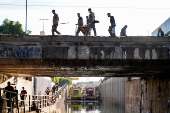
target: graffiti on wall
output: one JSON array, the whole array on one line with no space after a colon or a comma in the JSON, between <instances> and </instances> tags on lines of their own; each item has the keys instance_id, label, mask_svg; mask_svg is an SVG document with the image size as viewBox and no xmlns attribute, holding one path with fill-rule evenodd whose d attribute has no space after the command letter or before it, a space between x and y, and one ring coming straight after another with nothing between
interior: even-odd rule
<instances>
[{"instance_id":1,"label":"graffiti on wall","mask_svg":"<svg viewBox=\"0 0 170 113\"><path fill-rule=\"evenodd\" d=\"M24 47L17 46L13 47L8 47L8 46L6 47L0 47L0 57L3 58L29 58L36 57L40 58L39 57L41 58L45 58L45 55L42 54L40 48L26 47L28 46Z\"/></svg>"}]
</instances>

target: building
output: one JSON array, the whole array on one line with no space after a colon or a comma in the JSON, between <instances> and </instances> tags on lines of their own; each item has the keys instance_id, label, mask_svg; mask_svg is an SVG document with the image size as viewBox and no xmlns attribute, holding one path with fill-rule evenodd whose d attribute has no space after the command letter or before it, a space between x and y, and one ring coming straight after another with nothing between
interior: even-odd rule
<instances>
[{"instance_id":1,"label":"building","mask_svg":"<svg viewBox=\"0 0 170 113\"><path fill-rule=\"evenodd\" d=\"M158 30L160 27L164 32L164 34L169 34L170 36L170 16L167 20L156 29L152 32L152 36L157 36Z\"/></svg>"},{"instance_id":2,"label":"building","mask_svg":"<svg viewBox=\"0 0 170 113\"><path fill-rule=\"evenodd\" d=\"M96 87L100 85L100 81L90 81L88 82L77 82L77 84L81 85L82 88L89 87L87 86L92 86Z\"/></svg>"}]
</instances>

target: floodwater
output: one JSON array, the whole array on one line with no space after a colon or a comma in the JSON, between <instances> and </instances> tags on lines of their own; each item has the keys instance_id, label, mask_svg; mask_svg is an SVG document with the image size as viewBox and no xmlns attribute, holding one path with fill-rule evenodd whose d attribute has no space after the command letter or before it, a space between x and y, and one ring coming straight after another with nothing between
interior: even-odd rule
<instances>
[{"instance_id":1,"label":"floodwater","mask_svg":"<svg viewBox=\"0 0 170 113\"><path fill-rule=\"evenodd\" d=\"M68 108L67 106L68 110L67 108L67 113L101 113L100 107L101 109L101 104L100 103L96 103L92 102L84 103L72 102L74 103L69 103L67 104Z\"/></svg>"},{"instance_id":2,"label":"floodwater","mask_svg":"<svg viewBox=\"0 0 170 113\"><path fill-rule=\"evenodd\" d=\"M110 103L104 103L96 102L90 101L92 102L79 102L65 103L65 104L62 109L60 105L60 108L56 111L55 112L53 111L52 113L125 113L125 108L124 110L124 108L120 108L119 106L113 105ZM127 113L132 113L130 112L126 112Z\"/></svg>"}]
</instances>

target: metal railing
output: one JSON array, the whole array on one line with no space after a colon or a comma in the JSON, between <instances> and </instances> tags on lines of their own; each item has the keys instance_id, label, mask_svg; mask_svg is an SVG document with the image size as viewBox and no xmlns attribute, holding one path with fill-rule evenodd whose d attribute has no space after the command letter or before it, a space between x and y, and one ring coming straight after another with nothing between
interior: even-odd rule
<instances>
[{"instance_id":1,"label":"metal railing","mask_svg":"<svg viewBox=\"0 0 170 113\"><path fill-rule=\"evenodd\" d=\"M57 101L57 97L58 99L60 94L61 96L61 92L67 87L68 83L65 83L54 95L52 92L52 96L46 95L23 95L28 98L30 99L24 100L26 99L22 100L19 100L18 97L19 96L21 95L15 92L9 91L8 91L2 88L0 88L0 97L5 101L10 101L10 107L8 106L3 106L0 101L0 113L2 113L2 110L8 110L13 111L14 106L13 105L14 101L12 100L16 99L17 100L16 104L17 102L17 107L16 107L18 111L18 113L19 113L20 109L21 110L25 113L26 111L30 111L29 112L33 110L33 109L37 111L42 111L40 110L51 105L52 104L53 104ZM5 92L10 94L10 98L2 98L1 91ZM19 107L19 102L20 104L23 100L23 107L21 104ZM18 96L13 96L14 94ZM50 108L49 106L49 110L50 112Z\"/></svg>"},{"instance_id":2,"label":"metal railing","mask_svg":"<svg viewBox=\"0 0 170 113\"><path fill-rule=\"evenodd\" d=\"M60 97L58 96L62 94L60 93L64 91L63 90L67 87L68 83L65 83L55 94L54 96L52 92L52 101L53 103L57 101L55 100Z\"/></svg>"}]
</instances>

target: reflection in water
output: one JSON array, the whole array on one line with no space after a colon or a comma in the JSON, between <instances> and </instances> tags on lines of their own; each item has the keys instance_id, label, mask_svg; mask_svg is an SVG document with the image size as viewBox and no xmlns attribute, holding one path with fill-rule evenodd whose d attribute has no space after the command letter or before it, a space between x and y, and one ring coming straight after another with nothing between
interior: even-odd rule
<instances>
[{"instance_id":1,"label":"reflection in water","mask_svg":"<svg viewBox=\"0 0 170 113\"><path fill-rule=\"evenodd\" d=\"M98 110L100 110L100 103L89 102L87 103L83 103L73 102L75 103L71 103L67 104L68 108L69 108L67 112L68 113L102 113Z\"/></svg>"},{"instance_id":2,"label":"reflection in water","mask_svg":"<svg viewBox=\"0 0 170 113\"><path fill-rule=\"evenodd\" d=\"M94 102L86 103L79 103L75 102L77 103L70 103L66 105L67 107L67 113L125 113L125 109L123 108L121 108L112 104L108 103L92 103Z\"/></svg>"},{"instance_id":3,"label":"reflection in water","mask_svg":"<svg viewBox=\"0 0 170 113\"><path fill-rule=\"evenodd\" d=\"M50 113L137 113L135 112L130 111L126 110L125 112L125 108L120 105L119 106L111 103L101 103L97 102L99 103L95 102L97 103L93 102L78 102L66 103L64 104L63 102L59 102L59 103L50 108Z\"/></svg>"}]
</instances>

